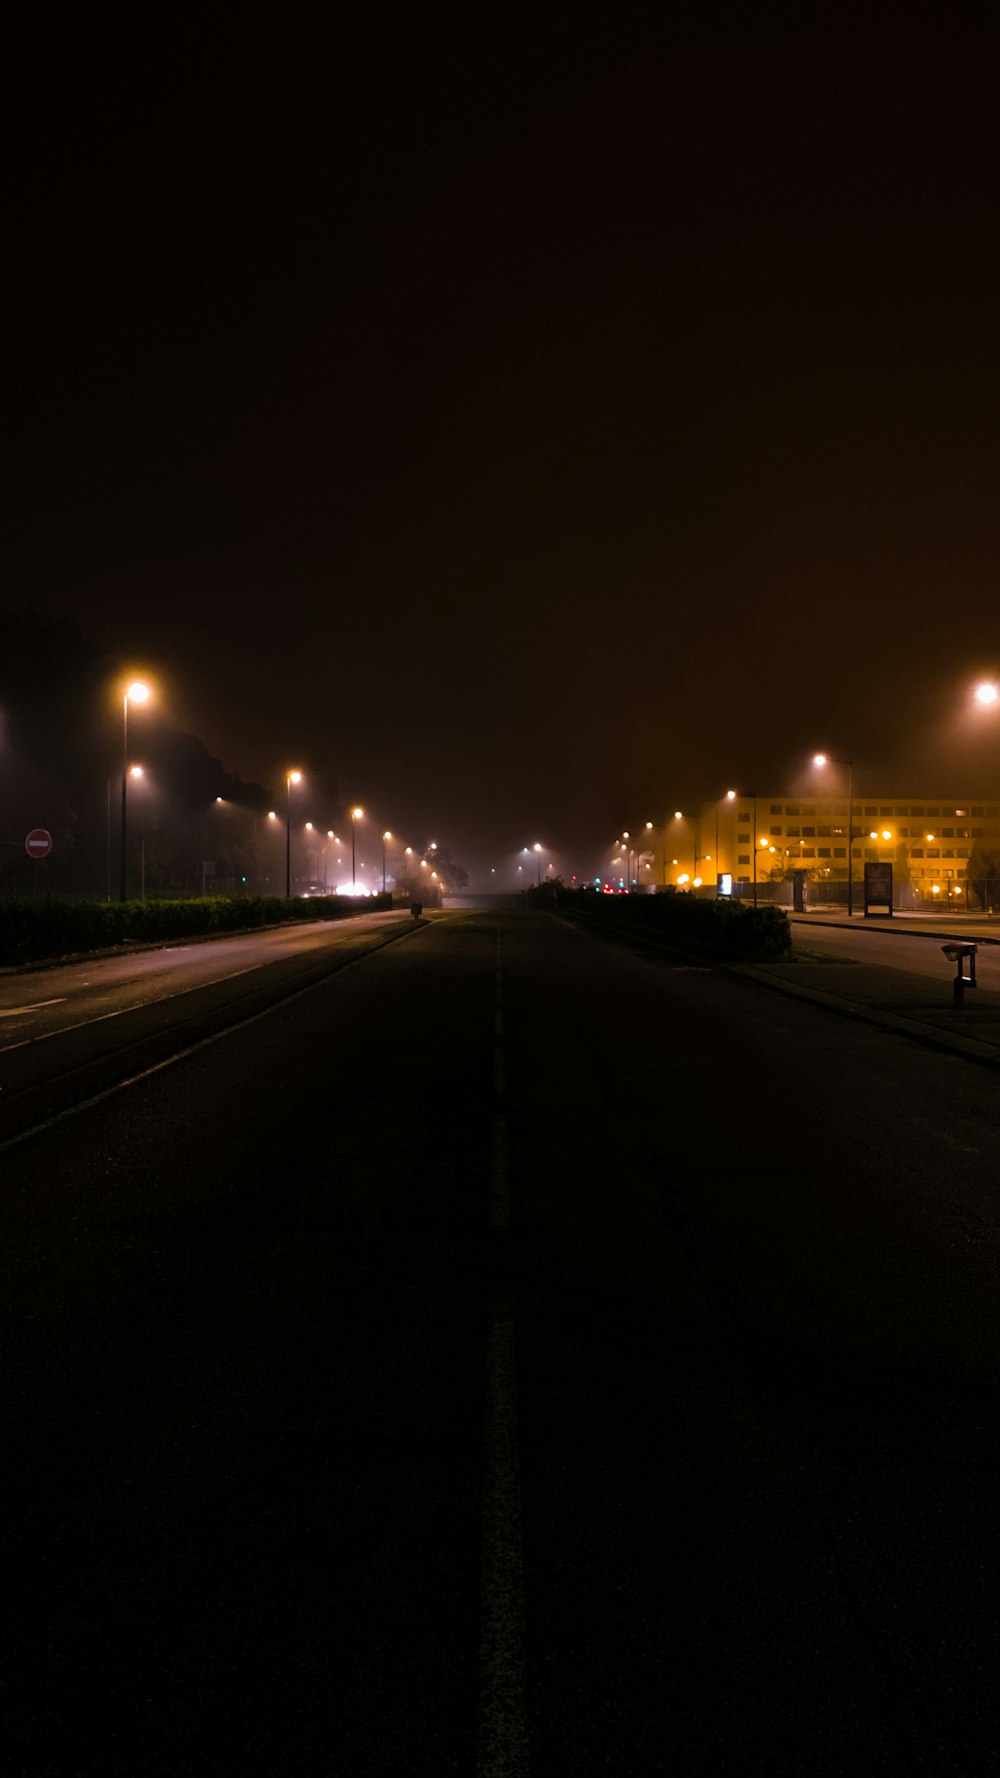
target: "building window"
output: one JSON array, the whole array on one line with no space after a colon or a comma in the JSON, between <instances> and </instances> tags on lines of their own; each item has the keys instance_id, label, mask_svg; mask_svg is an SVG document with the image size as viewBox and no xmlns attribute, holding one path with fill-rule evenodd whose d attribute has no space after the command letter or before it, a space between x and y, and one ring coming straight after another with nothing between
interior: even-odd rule
<instances>
[{"instance_id":1,"label":"building window","mask_svg":"<svg viewBox=\"0 0 1000 1778\"><path fill-rule=\"evenodd\" d=\"M772 837L781 836L782 830L780 823L779 825L771 825L769 829L769 835Z\"/></svg>"},{"instance_id":2,"label":"building window","mask_svg":"<svg viewBox=\"0 0 1000 1778\"><path fill-rule=\"evenodd\" d=\"M780 815L782 812L782 804L771 804L769 811L771 815Z\"/></svg>"},{"instance_id":3,"label":"building window","mask_svg":"<svg viewBox=\"0 0 1000 1778\"><path fill-rule=\"evenodd\" d=\"M749 832L738 833L738 844L750 844L750 836Z\"/></svg>"},{"instance_id":4,"label":"building window","mask_svg":"<svg viewBox=\"0 0 1000 1778\"><path fill-rule=\"evenodd\" d=\"M923 859L924 855L924 849L921 847L913 847L910 854L912 858L918 858Z\"/></svg>"},{"instance_id":5,"label":"building window","mask_svg":"<svg viewBox=\"0 0 1000 1778\"><path fill-rule=\"evenodd\" d=\"M938 807L928 805L926 809L926 813L928 817L934 816L938 816L941 812Z\"/></svg>"},{"instance_id":6,"label":"building window","mask_svg":"<svg viewBox=\"0 0 1000 1778\"><path fill-rule=\"evenodd\" d=\"M951 839L955 837L955 829L952 827L943 827L941 831L943 838Z\"/></svg>"},{"instance_id":7,"label":"building window","mask_svg":"<svg viewBox=\"0 0 1000 1778\"><path fill-rule=\"evenodd\" d=\"M801 849L801 856L805 858L813 858L815 855L814 848L810 847L805 847Z\"/></svg>"},{"instance_id":8,"label":"building window","mask_svg":"<svg viewBox=\"0 0 1000 1778\"><path fill-rule=\"evenodd\" d=\"M831 837L831 827L828 825L820 825L818 829L818 833L820 837Z\"/></svg>"},{"instance_id":9,"label":"building window","mask_svg":"<svg viewBox=\"0 0 1000 1778\"><path fill-rule=\"evenodd\" d=\"M798 838L801 832L799 825L790 825L787 826L787 836Z\"/></svg>"},{"instance_id":10,"label":"building window","mask_svg":"<svg viewBox=\"0 0 1000 1778\"><path fill-rule=\"evenodd\" d=\"M894 812L892 806L881 806L879 812L881 817L892 816Z\"/></svg>"},{"instance_id":11,"label":"building window","mask_svg":"<svg viewBox=\"0 0 1000 1778\"><path fill-rule=\"evenodd\" d=\"M932 848L928 848L926 855L929 858L941 858L941 853L940 848L934 847Z\"/></svg>"},{"instance_id":12,"label":"building window","mask_svg":"<svg viewBox=\"0 0 1000 1778\"><path fill-rule=\"evenodd\" d=\"M923 806L917 805L912 805L910 811L911 816L916 816L921 817L925 815L925 810Z\"/></svg>"},{"instance_id":13,"label":"building window","mask_svg":"<svg viewBox=\"0 0 1000 1778\"><path fill-rule=\"evenodd\" d=\"M816 831L814 826L805 825L802 830L804 836L815 837Z\"/></svg>"},{"instance_id":14,"label":"building window","mask_svg":"<svg viewBox=\"0 0 1000 1778\"><path fill-rule=\"evenodd\" d=\"M898 816L908 816L910 812L909 806L898 805L896 812Z\"/></svg>"},{"instance_id":15,"label":"building window","mask_svg":"<svg viewBox=\"0 0 1000 1778\"><path fill-rule=\"evenodd\" d=\"M835 858L846 858L846 847L835 847L833 850L833 854Z\"/></svg>"},{"instance_id":16,"label":"building window","mask_svg":"<svg viewBox=\"0 0 1000 1778\"><path fill-rule=\"evenodd\" d=\"M738 865L749 865L750 861L749 855L738 855Z\"/></svg>"},{"instance_id":17,"label":"building window","mask_svg":"<svg viewBox=\"0 0 1000 1778\"><path fill-rule=\"evenodd\" d=\"M982 817L984 814L984 806L977 806L973 805L971 812L973 817Z\"/></svg>"},{"instance_id":18,"label":"building window","mask_svg":"<svg viewBox=\"0 0 1000 1778\"><path fill-rule=\"evenodd\" d=\"M816 808L815 805L802 805L802 814L806 816L815 816L816 812Z\"/></svg>"},{"instance_id":19,"label":"building window","mask_svg":"<svg viewBox=\"0 0 1000 1778\"><path fill-rule=\"evenodd\" d=\"M877 860L878 856L877 848L870 847L865 848L864 855L866 860Z\"/></svg>"},{"instance_id":20,"label":"building window","mask_svg":"<svg viewBox=\"0 0 1000 1778\"><path fill-rule=\"evenodd\" d=\"M798 815L800 812L800 806L796 803L788 803L785 805L786 809L786 813L790 815Z\"/></svg>"},{"instance_id":21,"label":"building window","mask_svg":"<svg viewBox=\"0 0 1000 1778\"><path fill-rule=\"evenodd\" d=\"M864 805L864 814L867 816L876 816L878 812L876 805Z\"/></svg>"},{"instance_id":22,"label":"building window","mask_svg":"<svg viewBox=\"0 0 1000 1778\"><path fill-rule=\"evenodd\" d=\"M818 847L818 856L821 858L830 858L831 854L831 849L828 847Z\"/></svg>"}]
</instances>

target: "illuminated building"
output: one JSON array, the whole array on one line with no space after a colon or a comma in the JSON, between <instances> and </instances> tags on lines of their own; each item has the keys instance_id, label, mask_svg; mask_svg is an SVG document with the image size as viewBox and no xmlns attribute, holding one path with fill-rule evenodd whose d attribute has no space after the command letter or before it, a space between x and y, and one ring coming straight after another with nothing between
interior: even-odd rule
<instances>
[{"instance_id":1,"label":"illuminated building","mask_svg":"<svg viewBox=\"0 0 1000 1778\"><path fill-rule=\"evenodd\" d=\"M734 882L753 882L756 849L758 884L801 868L813 881L847 885L848 799L762 794L702 804L699 814L700 857L714 851L717 855L703 872L705 881L714 883L719 873L730 873ZM853 870L855 885L862 885L864 863L874 860L892 863L896 882L909 882L918 896L929 901L965 895L970 859L977 848L1000 849L1000 805L980 799L872 796L858 796L853 805ZM677 880L668 863L667 881Z\"/></svg>"}]
</instances>

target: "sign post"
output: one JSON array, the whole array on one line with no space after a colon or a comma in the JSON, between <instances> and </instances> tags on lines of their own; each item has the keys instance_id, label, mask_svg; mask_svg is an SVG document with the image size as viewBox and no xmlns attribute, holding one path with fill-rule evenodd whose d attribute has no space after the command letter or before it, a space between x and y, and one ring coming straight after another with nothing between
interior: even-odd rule
<instances>
[{"instance_id":1,"label":"sign post","mask_svg":"<svg viewBox=\"0 0 1000 1778\"><path fill-rule=\"evenodd\" d=\"M864 866L864 916L869 917L873 907L882 910L887 917L891 917L893 912L893 889L892 880L893 868L891 862L868 861Z\"/></svg>"},{"instance_id":2,"label":"sign post","mask_svg":"<svg viewBox=\"0 0 1000 1778\"><path fill-rule=\"evenodd\" d=\"M47 857L52 849L52 836L47 830L40 828L35 828L28 833L25 840L25 849L28 856L34 859L41 859Z\"/></svg>"}]
</instances>

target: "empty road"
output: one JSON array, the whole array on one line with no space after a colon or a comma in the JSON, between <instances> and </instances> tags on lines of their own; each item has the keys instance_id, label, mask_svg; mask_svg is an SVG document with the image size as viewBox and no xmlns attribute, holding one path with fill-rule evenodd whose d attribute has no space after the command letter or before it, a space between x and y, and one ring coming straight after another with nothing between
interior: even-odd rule
<instances>
[{"instance_id":1,"label":"empty road","mask_svg":"<svg viewBox=\"0 0 1000 1778\"><path fill-rule=\"evenodd\" d=\"M1000 1138L995 1077L986 1069L704 969L678 966L545 913L467 914L407 927L345 968L283 977L243 1003L214 999L196 1028L183 995L159 999L156 1062L103 1054L100 1090L91 1091L94 1032L84 1027L0 1057L0 1083L25 1053L51 1054L61 1093L48 1104L42 1065L1 1152L6 1506L4 1766L25 1778L258 1772L372 1774L983 1773L996 1765L997 1421ZM41 972L17 979L40 1003L61 980ZM73 1110L73 1045L84 1069Z\"/></svg>"}]
</instances>

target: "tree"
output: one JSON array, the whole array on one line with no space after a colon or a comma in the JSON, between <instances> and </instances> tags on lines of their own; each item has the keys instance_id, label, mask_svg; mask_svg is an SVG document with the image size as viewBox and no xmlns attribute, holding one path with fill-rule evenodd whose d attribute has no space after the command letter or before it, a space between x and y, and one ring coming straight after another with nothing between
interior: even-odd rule
<instances>
[{"instance_id":1,"label":"tree","mask_svg":"<svg viewBox=\"0 0 1000 1778\"><path fill-rule=\"evenodd\" d=\"M970 896L974 896L982 909L989 911L1000 905L1000 847L984 846L980 843L974 847L969 863L968 878Z\"/></svg>"}]
</instances>

